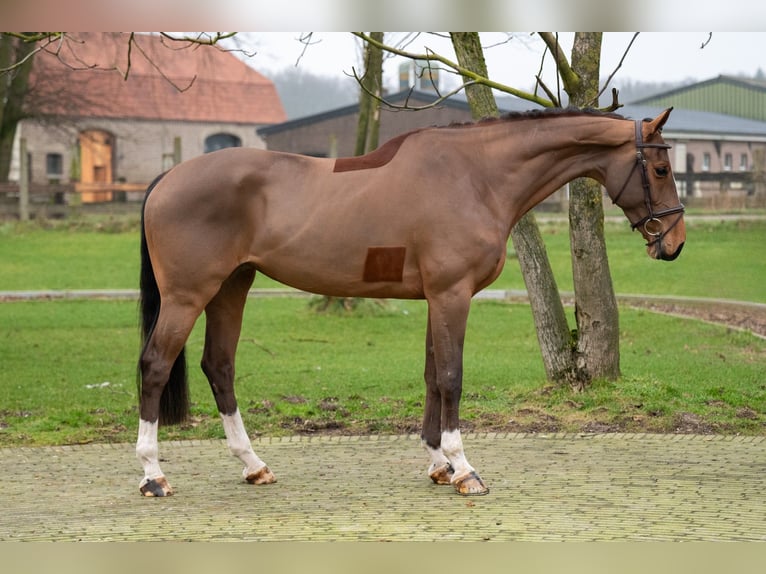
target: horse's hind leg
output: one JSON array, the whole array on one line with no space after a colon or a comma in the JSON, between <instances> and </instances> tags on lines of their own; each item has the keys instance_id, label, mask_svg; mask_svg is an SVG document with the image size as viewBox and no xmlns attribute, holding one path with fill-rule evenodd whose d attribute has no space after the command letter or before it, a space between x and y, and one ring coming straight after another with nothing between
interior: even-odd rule
<instances>
[{"instance_id":1,"label":"horse's hind leg","mask_svg":"<svg viewBox=\"0 0 766 574\"><path fill-rule=\"evenodd\" d=\"M202 361L202 368L211 386L222 421L231 454L240 459L244 465L243 475L246 481L252 484L261 484L274 483L276 479L267 466L254 452L240 415L234 391L235 355L241 328L243 312L248 291L254 279L255 269L248 265L237 268L223 284L219 292L206 307L206 325L205 344Z\"/></svg>"},{"instance_id":2,"label":"horse's hind leg","mask_svg":"<svg viewBox=\"0 0 766 574\"><path fill-rule=\"evenodd\" d=\"M140 418L136 454L144 470L144 477L140 484L140 492L145 496L167 496L174 493L160 468L159 461L158 432L161 396L170 376L175 362L182 350L201 309L191 304L183 304L170 298L163 300L163 305L152 333L142 353L140 362L141 378ZM181 384L186 384L184 379Z\"/></svg>"}]
</instances>

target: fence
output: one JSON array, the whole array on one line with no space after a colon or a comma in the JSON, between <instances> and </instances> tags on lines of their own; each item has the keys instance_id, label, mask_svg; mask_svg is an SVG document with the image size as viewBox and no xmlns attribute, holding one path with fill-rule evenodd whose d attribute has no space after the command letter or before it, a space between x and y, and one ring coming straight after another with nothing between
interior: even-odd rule
<instances>
[{"instance_id":1,"label":"fence","mask_svg":"<svg viewBox=\"0 0 766 574\"><path fill-rule=\"evenodd\" d=\"M26 194L18 183L1 183L0 188L0 219L27 219L65 218L86 213L122 213L137 212L140 208L148 183L87 183L51 184L29 183Z\"/></svg>"},{"instance_id":2,"label":"fence","mask_svg":"<svg viewBox=\"0 0 766 574\"><path fill-rule=\"evenodd\" d=\"M110 214L137 213L140 209L148 184L138 183L84 184L80 183L62 184L48 184L30 183L25 208L21 206L21 191L18 183L0 184L0 219L25 219L21 212L26 211L27 217L33 219L57 219L71 217L89 213L106 213ZM746 193L735 189L719 193L710 193L696 197L683 197L682 201L688 207L721 211L739 211L753 209L766 209L766 193ZM552 212L566 210L566 203L557 193L541 205L539 210Z\"/></svg>"}]
</instances>

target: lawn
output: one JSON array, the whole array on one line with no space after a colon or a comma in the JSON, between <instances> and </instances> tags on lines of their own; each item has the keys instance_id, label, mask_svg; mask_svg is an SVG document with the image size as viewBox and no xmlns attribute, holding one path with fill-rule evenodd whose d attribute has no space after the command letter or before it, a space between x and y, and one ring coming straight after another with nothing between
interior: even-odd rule
<instances>
[{"instance_id":1,"label":"lawn","mask_svg":"<svg viewBox=\"0 0 766 574\"><path fill-rule=\"evenodd\" d=\"M625 294L679 295L766 302L766 258L762 255L766 240L766 221L756 221L706 221L689 223L686 246L681 256L674 262L659 262L646 257L643 240L638 233L631 232L626 222L606 224L606 236L615 292ZM138 232L121 224L108 222L83 228L62 225L50 229L12 224L0 225L0 290L83 289L136 288L138 281ZM559 288L563 291L573 291L567 224L564 220L541 222L541 228ZM491 287L498 289L525 289L513 249L509 245L509 258L502 274ZM257 276L255 288L280 286L265 277Z\"/></svg>"},{"instance_id":2,"label":"lawn","mask_svg":"<svg viewBox=\"0 0 766 574\"><path fill-rule=\"evenodd\" d=\"M528 305L477 300L472 307L465 353L464 428L478 430L541 431L703 432L761 434L766 431L766 342L749 334L699 322L629 309L621 310L621 364L623 376L618 382L599 381L579 395L546 382ZM312 313L305 299L255 298L248 303L238 358L237 389L243 416L251 434L418 432L423 401L422 362L426 307L420 301L391 301L351 317ZM134 441L137 421L135 371L139 342L135 301L77 301L2 302L0 313L0 445L66 444L99 441ZM766 266L761 251L766 242L766 222L709 222L690 225L686 250L673 264L648 260L641 239L623 226L609 225L607 233L612 271L617 292L684 295L765 301ZM100 229L6 225L0 229L0 290L41 289L135 288L137 272L137 231L104 226ZM204 322L201 318L188 343L194 416L187 424L162 430L164 438L206 438L223 436L210 391L198 365L202 347ZM561 289L570 290L566 225L545 223L542 229ZM513 257L493 288L523 289ZM257 287L274 285L260 277Z\"/></svg>"}]
</instances>

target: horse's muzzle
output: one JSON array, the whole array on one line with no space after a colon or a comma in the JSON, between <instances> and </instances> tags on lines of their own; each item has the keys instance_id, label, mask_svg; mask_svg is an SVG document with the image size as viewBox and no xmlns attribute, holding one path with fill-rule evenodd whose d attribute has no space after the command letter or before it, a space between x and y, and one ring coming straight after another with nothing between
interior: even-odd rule
<instances>
[{"instance_id":1,"label":"horse's muzzle","mask_svg":"<svg viewBox=\"0 0 766 574\"><path fill-rule=\"evenodd\" d=\"M672 261L676 259L680 254L683 248L684 244L683 241L673 253L668 253L661 249L660 248L659 259L666 261Z\"/></svg>"}]
</instances>

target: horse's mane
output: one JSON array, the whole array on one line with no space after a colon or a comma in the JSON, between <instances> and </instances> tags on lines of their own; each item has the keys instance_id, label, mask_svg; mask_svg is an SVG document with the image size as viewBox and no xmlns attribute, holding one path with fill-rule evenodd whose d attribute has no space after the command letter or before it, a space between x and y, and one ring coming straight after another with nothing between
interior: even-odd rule
<instances>
[{"instance_id":1,"label":"horse's mane","mask_svg":"<svg viewBox=\"0 0 766 574\"><path fill-rule=\"evenodd\" d=\"M454 122L445 126L433 126L437 128L442 127L453 128L468 127L475 127L493 123L531 119L542 119L562 117L592 116L595 117L607 117L615 119L625 119L624 116L611 112L605 112L592 108L584 108L569 107L565 108L547 108L507 112L501 115L497 116L486 117L479 120L466 122Z\"/></svg>"},{"instance_id":2,"label":"horse's mane","mask_svg":"<svg viewBox=\"0 0 766 574\"><path fill-rule=\"evenodd\" d=\"M558 117L572 117L581 116L608 117L616 119L626 119L619 114L604 112L590 108L556 108L536 109L523 112L509 112L496 117L487 117L477 121L463 122L454 122L447 125L418 128L399 135L389 140L373 151L361 156L343 158L339 158L335 161L334 172L353 171L380 167L391 161L405 140L412 135L426 130L455 129L468 129L495 123L517 121L527 119L544 119Z\"/></svg>"}]
</instances>

